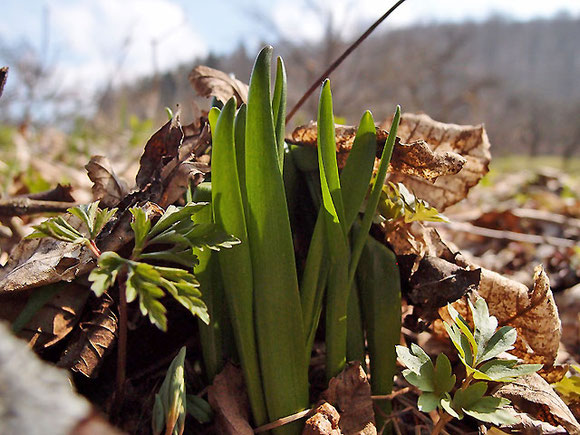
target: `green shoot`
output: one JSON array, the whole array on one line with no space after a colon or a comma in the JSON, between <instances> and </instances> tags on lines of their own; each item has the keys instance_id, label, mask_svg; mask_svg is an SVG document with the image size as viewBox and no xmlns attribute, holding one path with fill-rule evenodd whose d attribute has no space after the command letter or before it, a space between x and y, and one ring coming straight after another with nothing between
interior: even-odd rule
<instances>
[{"instance_id":1,"label":"green shoot","mask_svg":"<svg viewBox=\"0 0 580 435\"><path fill-rule=\"evenodd\" d=\"M153 434L156 435L163 433L167 435L181 435L184 430L186 411L186 392L184 370L184 364L186 352L186 348L182 347L180 351L169 366L167 373L158 393L156 394L152 416L152 426Z\"/></svg>"}]
</instances>

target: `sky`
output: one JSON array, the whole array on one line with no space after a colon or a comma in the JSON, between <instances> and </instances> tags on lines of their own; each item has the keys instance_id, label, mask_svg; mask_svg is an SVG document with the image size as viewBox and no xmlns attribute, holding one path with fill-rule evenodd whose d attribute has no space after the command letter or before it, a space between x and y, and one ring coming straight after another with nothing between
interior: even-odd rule
<instances>
[{"instance_id":1,"label":"sky","mask_svg":"<svg viewBox=\"0 0 580 435\"><path fill-rule=\"evenodd\" d=\"M345 38L355 38L363 25L367 25L384 13L391 5L393 1L362 0L73 0L4 0L0 17L0 44L5 47L15 47L28 44L41 54L46 63L57 67L59 79L63 84L83 87L88 90L95 90L110 81L119 82L156 71L163 71L211 52L219 54L233 51L243 43L251 54L263 42L274 44L280 36L297 41L314 41L322 36L321 14L331 12L336 24L343 28ZM565 12L576 17L580 16L580 0L407 0L382 26L406 26L418 23L480 20L499 14L520 20L551 17L558 13Z\"/></svg>"}]
</instances>

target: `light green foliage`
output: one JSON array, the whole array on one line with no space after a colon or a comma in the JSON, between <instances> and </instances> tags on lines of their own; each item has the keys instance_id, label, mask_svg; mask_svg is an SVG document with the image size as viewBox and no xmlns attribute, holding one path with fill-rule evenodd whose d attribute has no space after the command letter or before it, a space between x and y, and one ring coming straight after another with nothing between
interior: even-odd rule
<instances>
[{"instance_id":1,"label":"light green foliage","mask_svg":"<svg viewBox=\"0 0 580 435\"><path fill-rule=\"evenodd\" d=\"M509 382L520 376L533 373L542 367L538 364L517 365L517 360L496 360L497 355L512 349L517 337L516 329L508 326L504 326L496 330L498 323L495 317L489 315L487 304L482 297L473 305L469 301L469 306L473 315L475 330L471 329L465 320L452 306L448 304L448 311L453 320L452 325L445 323L445 327L452 341L458 352L460 359L466 367L467 373L477 379L500 382Z\"/></svg>"},{"instance_id":2,"label":"light green foliage","mask_svg":"<svg viewBox=\"0 0 580 435\"><path fill-rule=\"evenodd\" d=\"M397 355L405 364L409 368L403 371L403 375L407 381L418 388L422 391L418 404L421 411L428 412L435 410L439 406L441 399L449 399L449 393L455 385L455 377L452 373L450 362L446 355L440 353L434 366L428 355L416 344L412 344L411 349L401 346L397 346Z\"/></svg>"},{"instance_id":3,"label":"light green foliage","mask_svg":"<svg viewBox=\"0 0 580 435\"><path fill-rule=\"evenodd\" d=\"M159 300L168 293L194 315L199 317L205 324L209 323L209 315L198 288L199 284L191 272L183 269L153 265L141 260L162 260L179 264L191 270L198 263L193 248L217 250L221 248L229 248L239 243L238 239L227 235L211 222L197 224L192 217L209 204L206 203L189 203L182 207L170 206L153 227L144 210L139 208L129 209L133 216L131 224L134 234L135 243L130 259L125 259L112 252L106 252L101 255L97 266L89 276L89 281L93 282L92 289L98 296L112 286L121 271L126 271L126 293L127 303L139 298L139 306L143 315L147 315L152 323L162 330L167 330L166 309Z\"/></svg>"},{"instance_id":4,"label":"light green foliage","mask_svg":"<svg viewBox=\"0 0 580 435\"><path fill-rule=\"evenodd\" d=\"M33 227L35 231L26 238L30 239L50 237L59 240L70 243L83 244L88 244L95 239L103 228L113 217L117 209L98 209L99 200L90 204L78 206L67 210L70 214L79 218L88 230L88 237L84 235L78 230L73 227L64 217L60 216L48 219L40 224Z\"/></svg>"},{"instance_id":5,"label":"light green foliage","mask_svg":"<svg viewBox=\"0 0 580 435\"><path fill-rule=\"evenodd\" d=\"M110 210L106 209L99 209L98 207L99 201L97 201L86 205L82 205L66 210L70 213L76 216L84 223L88 230L90 239L94 240L108 221L112 219L117 210L115 208Z\"/></svg>"},{"instance_id":6,"label":"light green foliage","mask_svg":"<svg viewBox=\"0 0 580 435\"><path fill-rule=\"evenodd\" d=\"M88 240L85 236L69 224L61 215L47 220L38 225L33 226L35 231L26 237L27 239L41 238L45 238L47 237L56 239L61 241L78 244L85 244Z\"/></svg>"},{"instance_id":7,"label":"light green foliage","mask_svg":"<svg viewBox=\"0 0 580 435\"><path fill-rule=\"evenodd\" d=\"M127 301L131 302L139 297L139 308L143 315L148 315L152 323L163 330L167 329L166 309L159 300L168 293L194 315L199 317L205 324L209 323L209 316L198 289L199 284L191 272L183 269L153 265L143 261L159 260L176 263L190 270L198 263L193 249L203 249L218 250L222 248L230 248L239 243L238 239L228 235L211 222L197 224L192 217L209 204L205 203L190 203L182 207L170 206L154 226L142 208L129 209L133 216L131 224L134 234L134 247L130 258L124 258L113 252L105 252L99 255L97 267L91 272L88 279L92 282L91 289L99 297L112 286L122 273L126 274L125 284ZM116 210L99 209L97 202L68 209L69 213L79 218L87 229L88 237L73 227L61 216L49 219L34 227L35 231L28 238L37 238L50 237L67 242L94 246L94 240L104 227L113 217Z\"/></svg>"},{"instance_id":8,"label":"light green foliage","mask_svg":"<svg viewBox=\"0 0 580 435\"><path fill-rule=\"evenodd\" d=\"M448 222L448 219L425 201L418 198L414 195L401 183L395 184L391 182L387 184L383 185L378 209L380 213L385 219L392 220L402 220L406 223L417 221Z\"/></svg>"},{"instance_id":9,"label":"light green foliage","mask_svg":"<svg viewBox=\"0 0 580 435\"><path fill-rule=\"evenodd\" d=\"M152 415L152 426L153 434L158 435L162 433L169 435L181 435L184 430L187 403L184 370L184 364L186 352L186 348L182 347L180 351L169 366L166 376L161 386L159 391L156 395Z\"/></svg>"},{"instance_id":10,"label":"light green foliage","mask_svg":"<svg viewBox=\"0 0 580 435\"><path fill-rule=\"evenodd\" d=\"M514 328L505 326L497 329L498 321L494 316L490 316L485 299L479 298L474 305L469 303L474 323L473 330L452 306L448 304L448 310L453 320L452 324L444 324L462 362L467 369L467 376L453 395L450 394L455 383L455 375L452 375L448 358L443 354L438 355L435 366L429 357L419 346L412 344L411 349L397 345L398 358L408 367L402 374L408 382L420 389L422 393L418 402L420 410L429 412L438 408L455 418L461 419L467 414L479 420L496 424L512 424L517 421L506 407L510 402L506 399L487 396L488 383L484 381L510 382L521 376L533 373L542 367L538 364L517 364L517 360L501 360L496 357L503 352L512 349L517 334Z\"/></svg>"}]
</instances>

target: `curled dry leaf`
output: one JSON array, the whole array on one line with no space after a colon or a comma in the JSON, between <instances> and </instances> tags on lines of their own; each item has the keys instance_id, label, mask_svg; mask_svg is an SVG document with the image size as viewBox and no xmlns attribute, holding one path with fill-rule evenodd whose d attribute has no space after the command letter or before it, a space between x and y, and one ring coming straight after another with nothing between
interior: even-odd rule
<instances>
[{"instance_id":1,"label":"curled dry leaf","mask_svg":"<svg viewBox=\"0 0 580 435\"><path fill-rule=\"evenodd\" d=\"M48 238L41 239L24 239L14 248L6 265L0 272L0 294L41 286L64 280L69 281L75 277L75 270L82 261L92 261L91 257L80 246ZM72 216L64 218L75 228L81 228L80 220Z\"/></svg>"},{"instance_id":2,"label":"curled dry leaf","mask_svg":"<svg viewBox=\"0 0 580 435\"><path fill-rule=\"evenodd\" d=\"M560 321L554 298L549 285L548 278L542 267L538 266L535 271L533 288L529 289L524 285L482 268L481 281L478 291L479 295L486 299L491 314L496 316L500 325L509 325L515 327L518 333L515 349L510 352L517 356L527 363L539 363L549 367L554 364L557 354L561 336Z\"/></svg>"},{"instance_id":3,"label":"curled dry leaf","mask_svg":"<svg viewBox=\"0 0 580 435\"><path fill-rule=\"evenodd\" d=\"M136 177L136 183L138 188L142 189L149 184L159 180L164 166L174 158L178 156L180 146L184 135L179 119L179 112L177 112L171 120L170 120L150 138L146 145L140 160L140 168Z\"/></svg>"},{"instance_id":4,"label":"curled dry leaf","mask_svg":"<svg viewBox=\"0 0 580 435\"><path fill-rule=\"evenodd\" d=\"M209 166L199 162L186 161L178 165L171 175L166 178L167 182L163 193L159 201L159 205L163 207L174 203L183 198L185 192L190 185L196 186L204 180L205 174L209 172Z\"/></svg>"},{"instance_id":5,"label":"curled dry leaf","mask_svg":"<svg viewBox=\"0 0 580 435\"><path fill-rule=\"evenodd\" d=\"M128 191L127 183L120 179L115 173L109 161L106 157L97 155L91 157L89 163L85 166L89 179L93 182L92 191L94 201L99 200L102 207L114 207L127 195Z\"/></svg>"},{"instance_id":6,"label":"curled dry leaf","mask_svg":"<svg viewBox=\"0 0 580 435\"><path fill-rule=\"evenodd\" d=\"M114 305L113 300L106 294L99 298L93 298L92 301L93 308L85 315L86 319L81 321L78 328L72 337L68 346L58 363L58 367L66 368L90 378L96 377L101 364L106 354L115 340L118 323L117 317L110 307Z\"/></svg>"},{"instance_id":7,"label":"curled dry leaf","mask_svg":"<svg viewBox=\"0 0 580 435\"><path fill-rule=\"evenodd\" d=\"M19 328L18 336L26 340L35 350L39 351L54 345L68 335L77 323L90 292L76 283L63 283L57 287L33 289L27 292L5 293L0 294L0 318L13 323L25 309L30 309L27 304L31 297L35 296L34 292L49 292L49 299L36 310L30 313L31 317Z\"/></svg>"},{"instance_id":8,"label":"curled dry leaf","mask_svg":"<svg viewBox=\"0 0 580 435\"><path fill-rule=\"evenodd\" d=\"M417 271L412 274L409 279L410 291L408 295L409 302L421 310L421 317L428 321L435 320L438 316L438 309L457 300L470 291L474 291L479 287L481 276L481 269L470 270L456 265L442 258L431 256L425 256L420 260Z\"/></svg>"},{"instance_id":9,"label":"curled dry leaf","mask_svg":"<svg viewBox=\"0 0 580 435\"><path fill-rule=\"evenodd\" d=\"M214 379L213 383L208 389L208 394L209 402L215 414L216 428L218 433L228 435L252 435L255 433L249 423L249 402L245 388L243 377L241 370L228 363L224 368Z\"/></svg>"},{"instance_id":10,"label":"curled dry leaf","mask_svg":"<svg viewBox=\"0 0 580 435\"><path fill-rule=\"evenodd\" d=\"M190 83L199 94L204 97L215 97L224 103L228 101L232 96L236 97L238 106L242 103L247 102L248 90L248 85L223 72L206 66L200 65L193 69L189 76Z\"/></svg>"},{"instance_id":11,"label":"curled dry leaf","mask_svg":"<svg viewBox=\"0 0 580 435\"><path fill-rule=\"evenodd\" d=\"M574 416L566 405L553 389L542 377L537 374L534 374L522 377L511 383L507 383L501 386L493 395L509 399L515 408L553 426L562 426L571 434L580 434L580 425Z\"/></svg>"},{"instance_id":12,"label":"curled dry leaf","mask_svg":"<svg viewBox=\"0 0 580 435\"><path fill-rule=\"evenodd\" d=\"M460 155L467 160L462 169L455 175L446 175L441 177L433 184L422 178L395 173L390 176L389 180L393 182L401 182L418 197L427 201L440 211L466 197L470 188L476 185L479 181L488 171L488 167L491 157L489 150L490 146L488 138L483 125L475 126L463 126L438 122L423 114L402 114L401 122L397 132L402 142L407 143L422 140L428 144L432 151L439 153L452 152Z\"/></svg>"},{"instance_id":13,"label":"curled dry leaf","mask_svg":"<svg viewBox=\"0 0 580 435\"><path fill-rule=\"evenodd\" d=\"M359 362L355 362L349 364L340 374L330 380L328 389L323 392L322 397L339 411L340 415L339 427L343 434L348 435L373 435L377 433L375 425L374 412L371 396L371 388L366 375Z\"/></svg>"},{"instance_id":14,"label":"curled dry leaf","mask_svg":"<svg viewBox=\"0 0 580 435\"><path fill-rule=\"evenodd\" d=\"M433 152L429 146L423 141L418 141L408 144L402 144L397 137L389 168L389 172L398 172L402 174L420 177L430 182L434 182L439 177L447 175L457 174L462 168L466 161L462 156L452 152ZM354 142L356 134L356 126L335 125L335 135L339 168L343 167ZM292 134L289 142L300 145L314 147L317 143L317 123L313 121L306 125L297 127ZM381 128L377 128L377 164L388 136L388 131Z\"/></svg>"},{"instance_id":15,"label":"curled dry leaf","mask_svg":"<svg viewBox=\"0 0 580 435\"><path fill-rule=\"evenodd\" d=\"M327 402L325 402L316 408L315 414L306 420L302 435L341 435L342 433L339 426L340 415L336 409Z\"/></svg>"}]
</instances>

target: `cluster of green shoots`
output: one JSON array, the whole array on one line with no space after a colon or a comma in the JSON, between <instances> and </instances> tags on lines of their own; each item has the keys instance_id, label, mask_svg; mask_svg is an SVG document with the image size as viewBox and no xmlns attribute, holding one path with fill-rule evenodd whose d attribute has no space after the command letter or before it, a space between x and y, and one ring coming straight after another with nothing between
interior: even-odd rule
<instances>
[{"instance_id":1,"label":"cluster of green shoots","mask_svg":"<svg viewBox=\"0 0 580 435\"><path fill-rule=\"evenodd\" d=\"M450 304L447 308L453 323L444 325L450 338L466 371L466 376L452 395L456 382L449 359L444 353L438 354L435 365L422 348L415 344L411 344L411 349L397 345L397 356L408 368L402 372L406 380L421 391L418 403L420 411L429 412L438 409L440 418L433 433L439 433L446 423L454 418L461 419L468 415L482 421L500 425L508 425L518 422L506 408L510 400L486 395L490 387L489 382L501 383L514 381L517 377L533 373L541 368L542 364L520 364L514 359L498 359L499 355L512 349L517 337L517 332L513 327L505 326L497 329L498 323L497 318L490 315L485 299L479 298L474 305L469 301L469 306L472 314L474 327L470 327L468 323Z\"/></svg>"},{"instance_id":2,"label":"cluster of green shoots","mask_svg":"<svg viewBox=\"0 0 580 435\"><path fill-rule=\"evenodd\" d=\"M368 111L363 114L347 163L339 175L336 155L335 126L329 80L322 85L319 103L317 163L321 204L301 276L296 265L289 208L298 178L292 148L285 145L286 77L283 61L279 57L273 95L270 88L271 46L259 52L250 80L247 106L230 99L221 109L213 108L208 115L212 133L212 164L211 183L203 183L187 198L193 200L184 207L171 207L154 223L142 208L131 208L135 246L127 259L114 252L100 252L94 240L116 211L99 210L97 203L69 210L87 226L87 237L59 216L36 227L35 237L48 237L88 246L98 258L98 264L88 277L97 296L116 285L119 290L120 331L118 344L121 351L127 303L138 299L141 312L163 331L167 328L166 310L160 299L169 294L200 319L200 336L208 382L220 371L226 358L238 358L243 371L255 426L261 426L310 408L308 370L315 336L324 311L327 380L340 373L348 360L364 361L368 349L373 395L390 394L396 369L395 345L399 339L401 314L399 274L395 256L389 249L369 236L381 196L400 118L400 108L397 108L375 177L373 173L377 145L374 120ZM154 426L158 431L163 413L169 432L182 428L183 387L169 382L157 401ZM274 428L276 434L298 434L302 425L297 421ZM390 401L381 401L377 418L384 421L390 412Z\"/></svg>"}]
</instances>

